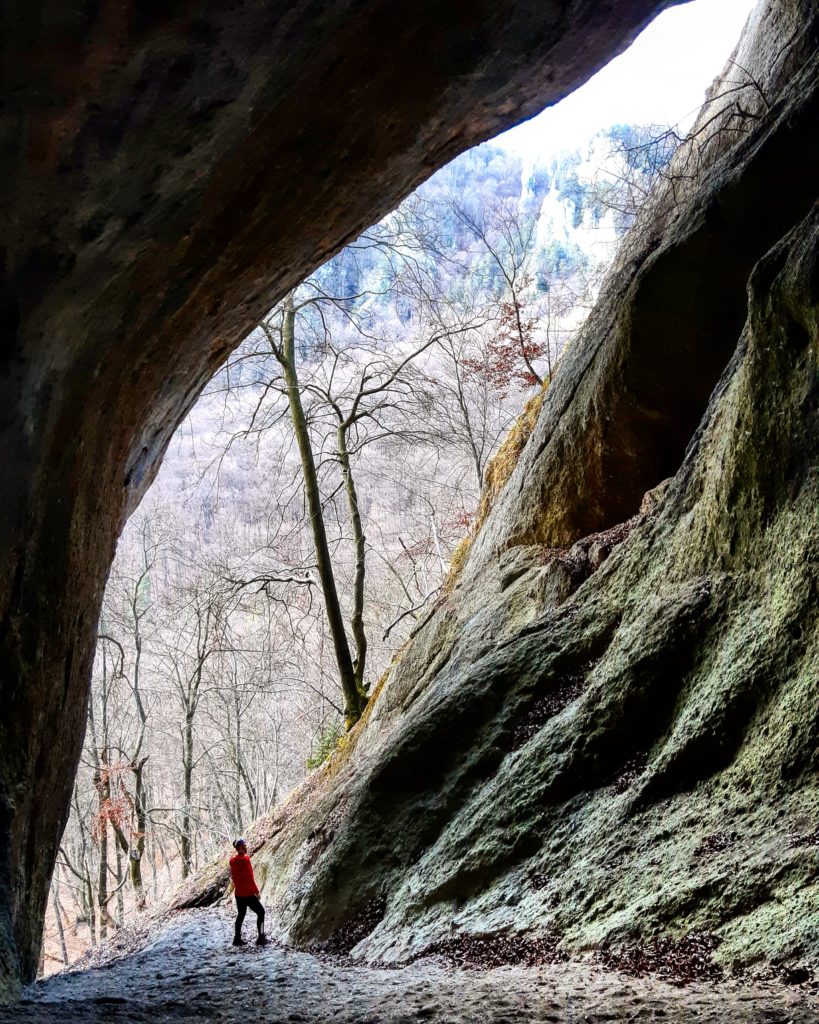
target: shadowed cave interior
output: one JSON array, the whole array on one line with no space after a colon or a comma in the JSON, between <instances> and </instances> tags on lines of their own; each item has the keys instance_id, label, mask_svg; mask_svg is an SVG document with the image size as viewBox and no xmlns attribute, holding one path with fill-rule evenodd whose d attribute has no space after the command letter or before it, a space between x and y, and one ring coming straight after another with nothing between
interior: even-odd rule
<instances>
[{"instance_id":1,"label":"shadowed cave interior","mask_svg":"<svg viewBox=\"0 0 819 1024\"><path fill-rule=\"evenodd\" d=\"M409 963L452 942L497 937L558 944L563 956L608 949L616 967L628 943L709 934L716 974L760 968L809 971L816 958L816 801L817 280L816 183L819 179L816 3L782 0L758 6L735 57L753 70L754 96L703 110L699 122L724 128L698 150L699 168L665 182L642 210L576 343L568 350L511 472L474 539L461 576L421 620L341 752L254 827L257 873L280 939L302 948L323 948L377 964ZM12 997L36 972L44 905L79 750L102 586L121 527L155 473L174 428L222 360L273 301L452 155L562 96L623 46L663 4L560 5L469 5L458 19L423 3L399 32L395 7L375 2L353 15L343 2L289 10L209 8L113 21L101 10L45 15L21 9L8 46L11 99L4 113L4 153L13 178L4 223L4 292L10 330L3 376L2 454L8 491L1 526L0 953L4 992ZM225 894L228 880L221 862L188 879L172 908L208 907ZM360 61L382 39L385 59L365 74Z\"/></svg>"}]
</instances>

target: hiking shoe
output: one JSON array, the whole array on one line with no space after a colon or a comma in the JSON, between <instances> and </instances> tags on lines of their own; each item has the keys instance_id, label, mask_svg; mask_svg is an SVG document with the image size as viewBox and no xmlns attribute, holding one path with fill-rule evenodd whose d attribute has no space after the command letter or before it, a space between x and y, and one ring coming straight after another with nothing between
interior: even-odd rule
<instances>
[{"instance_id":1,"label":"hiking shoe","mask_svg":"<svg viewBox=\"0 0 819 1024\"><path fill-rule=\"evenodd\" d=\"M239 936L235 936L233 942L233 946L243 946L247 944L244 939Z\"/></svg>"},{"instance_id":2,"label":"hiking shoe","mask_svg":"<svg viewBox=\"0 0 819 1024\"><path fill-rule=\"evenodd\" d=\"M269 941L266 935L263 933L258 936L256 941L256 945L260 946L267 945Z\"/></svg>"}]
</instances>

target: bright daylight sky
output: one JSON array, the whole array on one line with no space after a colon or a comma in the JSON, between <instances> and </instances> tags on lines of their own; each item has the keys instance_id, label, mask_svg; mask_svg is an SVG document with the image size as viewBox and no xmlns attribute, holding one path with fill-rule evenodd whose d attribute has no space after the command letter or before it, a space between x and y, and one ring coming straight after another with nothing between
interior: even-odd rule
<instances>
[{"instance_id":1,"label":"bright daylight sky","mask_svg":"<svg viewBox=\"0 0 819 1024\"><path fill-rule=\"evenodd\" d=\"M654 20L629 49L612 61L587 83L556 106L496 138L492 142L533 161L550 153L573 149L600 130L615 124L674 124L683 120L685 128L703 101L705 91L722 68L738 40L747 16L755 5L755 0L695 0L687 4L667 10Z\"/></svg>"}]
</instances>

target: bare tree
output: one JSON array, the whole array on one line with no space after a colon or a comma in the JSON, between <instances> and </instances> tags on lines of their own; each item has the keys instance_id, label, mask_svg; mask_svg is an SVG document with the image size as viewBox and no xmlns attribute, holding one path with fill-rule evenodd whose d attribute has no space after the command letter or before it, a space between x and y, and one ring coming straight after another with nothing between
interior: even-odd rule
<instances>
[{"instance_id":1,"label":"bare tree","mask_svg":"<svg viewBox=\"0 0 819 1024\"><path fill-rule=\"evenodd\" d=\"M176 834L180 850L183 877L187 877L194 868L194 827L197 814L193 802L194 774L197 766L196 725L208 684L208 662L224 649L228 599L219 581L200 566L195 568L176 582L173 595L175 620L174 628L158 638L159 667L181 712L181 720L178 726L182 785L180 814Z\"/></svg>"},{"instance_id":2,"label":"bare tree","mask_svg":"<svg viewBox=\"0 0 819 1024\"><path fill-rule=\"evenodd\" d=\"M368 640L364 624L364 589L366 570L366 541L352 461L365 445L408 429L388 420L388 413L396 420L404 418L412 391L407 379L410 366L422 353L464 327L443 328L436 326L403 356L394 357L376 348L358 372L344 375L345 351L334 342L322 310L327 305L338 307L341 301L308 284L306 296L297 300L294 292L260 325L271 351L283 370L291 420L299 451L317 566L344 699L345 722L348 729L359 719L368 698L365 677ZM338 464L354 541L355 565L350 623L356 653L350 651L325 522L318 465L311 435L311 425L302 399L306 393L313 401L314 423L316 399L334 420L334 444L328 453L322 444L321 455ZM328 369L324 377L315 372L306 380L300 380L296 351L296 327L298 315L308 309L317 311L322 326L321 349ZM366 335L359 328L355 341L359 346Z\"/></svg>"},{"instance_id":3,"label":"bare tree","mask_svg":"<svg viewBox=\"0 0 819 1024\"><path fill-rule=\"evenodd\" d=\"M529 309L532 280L531 266L536 247L537 218L522 208L518 202L499 198L477 216L458 204L452 204L455 214L483 248L500 274L504 288L497 305L496 338L484 366L500 384L515 378L527 385L542 385L544 380L534 363L543 353L543 347L535 333L538 320L537 311ZM516 362L522 362L525 370L516 368Z\"/></svg>"}]
</instances>

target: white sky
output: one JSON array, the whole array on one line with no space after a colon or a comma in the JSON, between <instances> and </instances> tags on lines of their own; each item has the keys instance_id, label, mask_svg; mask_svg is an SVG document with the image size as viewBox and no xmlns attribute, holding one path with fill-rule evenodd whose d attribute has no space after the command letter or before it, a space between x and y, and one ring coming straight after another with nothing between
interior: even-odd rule
<instances>
[{"instance_id":1,"label":"white sky","mask_svg":"<svg viewBox=\"0 0 819 1024\"><path fill-rule=\"evenodd\" d=\"M693 2L669 9L656 18L626 52L613 60L588 82L560 103L496 138L493 142L533 162L547 154L574 149L597 132L614 124L675 124L682 121L685 127L701 105L705 91L722 68L738 40L747 16L755 5L755 0L693 0Z\"/></svg>"}]
</instances>

